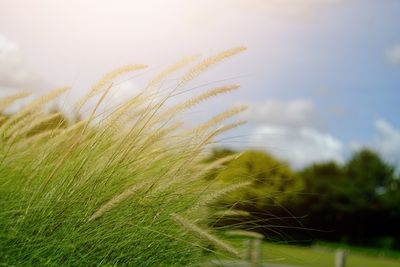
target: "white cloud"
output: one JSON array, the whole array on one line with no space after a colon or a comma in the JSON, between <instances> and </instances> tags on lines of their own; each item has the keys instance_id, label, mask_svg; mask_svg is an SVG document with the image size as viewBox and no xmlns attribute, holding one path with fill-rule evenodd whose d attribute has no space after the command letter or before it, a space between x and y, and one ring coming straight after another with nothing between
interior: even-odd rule
<instances>
[{"instance_id":1,"label":"white cloud","mask_svg":"<svg viewBox=\"0 0 400 267\"><path fill-rule=\"evenodd\" d=\"M314 17L320 11L331 6L350 1L338 0L220 0L218 1L212 0L192 1L186 0L174 0L176 1L168 1L169 5L172 2L183 8L184 6L183 15L188 23L200 25L205 24L211 26L218 20L229 14L229 16L237 14L248 14L250 17L256 13L264 15L266 21L273 19L306 19ZM244 19L242 23L246 23ZM221 12L222 9L226 12Z\"/></svg>"},{"instance_id":2,"label":"white cloud","mask_svg":"<svg viewBox=\"0 0 400 267\"><path fill-rule=\"evenodd\" d=\"M111 104L116 105L120 104L124 102L128 99L132 98L137 95L143 90L133 82L130 80L122 82L117 85L116 85L111 94Z\"/></svg>"},{"instance_id":3,"label":"white cloud","mask_svg":"<svg viewBox=\"0 0 400 267\"><path fill-rule=\"evenodd\" d=\"M396 166L400 172L400 129L397 129L385 120L379 119L374 122L374 126L376 133L375 138L370 140L369 142L364 142L354 141L349 144L349 148L353 151L357 151L366 147L368 147L378 152L384 160Z\"/></svg>"},{"instance_id":4,"label":"white cloud","mask_svg":"<svg viewBox=\"0 0 400 267\"><path fill-rule=\"evenodd\" d=\"M258 124L254 132L251 134L249 142L252 147L265 149L277 157L288 161L294 168L300 168L312 163L320 161L333 160L339 162L343 161L344 146L340 141L331 135L318 130L318 119L316 115L318 113L313 102L306 99L296 99L289 101L270 100L264 103L259 103L251 105L246 117L249 121Z\"/></svg>"},{"instance_id":5,"label":"white cloud","mask_svg":"<svg viewBox=\"0 0 400 267\"><path fill-rule=\"evenodd\" d=\"M245 8L257 9L261 11L266 11L274 15L278 14L281 15L297 16L300 15L309 14L315 11L315 9L330 5L345 2L342 0L267 0L269 1L261 0L237 0L233 2L236 2L240 4Z\"/></svg>"},{"instance_id":6,"label":"white cloud","mask_svg":"<svg viewBox=\"0 0 400 267\"><path fill-rule=\"evenodd\" d=\"M0 89L30 89L36 87L42 83L42 80L36 75L28 70L24 64L24 61L22 53L18 45L7 38L4 35L0 34Z\"/></svg>"},{"instance_id":7,"label":"white cloud","mask_svg":"<svg viewBox=\"0 0 400 267\"><path fill-rule=\"evenodd\" d=\"M377 150L382 155L384 159L395 165L400 166L400 130L395 128L385 120L380 119L375 122L375 127L378 133L378 137L375 144Z\"/></svg>"},{"instance_id":8,"label":"white cloud","mask_svg":"<svg viewBox=\"0 0 400 267\"><path fill-rule=\"evenodd\" d=\"M395 66L400 66L400 44L398 44L394 46L390 48L388 48L385 52L385 58L388 63Z\"/></svg>"},{"instance_id":9,"label":"white cloud","mask_svg":"<svg viewBox=\"0 0 400 267\"><path fill-rule=\"evenodd\" d=\"M317 113L314 105L312 101L305 99L297 99L288 101L272 100L261 103L254 103L249 105L249 109L245 114L245 118L250 122L272 124L280 124L299 127L302 126L314 126L317 122L315 115Z\"/></svg>"},{"instance_id":10,"label":"white cloud","mask_svg":"<svg viewBox=\"0 0 400 267\"><path fill-rule=\"evenodd\" d=\"M293 127L273 125L263 125L255 130L250 139L250 143L254 146L266 149L267 151L280 158L289 162L294 168L300 168L315 162L330 160L341 162L343 161L343 144L337 139L330 135L311 128L303 127Z\"/></svg>"}]
</instances>

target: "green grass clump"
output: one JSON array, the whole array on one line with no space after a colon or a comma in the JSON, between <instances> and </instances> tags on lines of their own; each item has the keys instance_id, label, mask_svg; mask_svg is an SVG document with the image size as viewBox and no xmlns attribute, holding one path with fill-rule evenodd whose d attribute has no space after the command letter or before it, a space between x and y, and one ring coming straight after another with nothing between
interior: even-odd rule
<instances>
[{"instance_id":1,"label":"green grass clump","mask_svg":"<svg viewBox=\"0 0 400 267\"><path fill-rule=\"evenodd\" d=\"M199 63L185 73L175 86L168 90L159 89L161 83L170 74L192 62L195 58L185 59L167 69L151 80L142 92L105 112L100 110L113 88L114 80L121 75L142 69L143 65L123 67L106 75L75 105L75 115L81 119L67 123L63 120L54 120L58 115L46 113L42 107L66 92L68 88L55 90L33 101L14 114L0 117L0 265L25 266L111 266L118 265L141 266L187 266L198 263L210 242L228 252L230 247L199 226L205 216L198 209L219 187L208 184L202 178L204 165L200 165L205 149L217 135L238 125L234 123L219 126L221 122L236 114L240 109L225 112L193 128L182 126L179 114L208 98L233 90L236 86L212 89L182 103L176 103L170 100L172 96L180 94L187 83L211 65L243 50L239 48L226 51ZM0 114L15 101L27 95L19 94L0 101ZM93 106L90 112L82 112L92 101ZM41 129L37 126L51 122L52 126Z\"/></svg>"}]
</instances>

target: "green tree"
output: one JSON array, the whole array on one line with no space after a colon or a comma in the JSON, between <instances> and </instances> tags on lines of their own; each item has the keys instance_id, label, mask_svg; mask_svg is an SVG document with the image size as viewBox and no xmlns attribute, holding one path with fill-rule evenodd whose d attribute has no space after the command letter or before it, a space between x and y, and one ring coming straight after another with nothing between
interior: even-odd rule
<instances>
[{"instance_id":1,"label":"green tree","mask_svg":"<svg viewBox=\"0 0 400 267\"><path fill-rule=\"evenodd\" d=\"M333 162L314 164L301 171L300 175L304 181L305 187L304 191L305 195L298 200L300 204L293 208L300 214L307 214L303 222L306 227L319 230L328 230L327 232L313 233L315 238L332 239L336 241L347 241L360 244L369 244L374 245L375 240L383 236L389 236L393 234L393 230L396 223L392 210L398 205L400 187L395 177L394 168L382 160L378 154L368 149L364 149L355 153L343 167ZM382 227L382 222L385 222L385 227Z\"/></svg>"},{"instance_id":2,"label":"green tree","mask_svg":"<svg viewBox=\"0 0 400 267\"><path fill-rule=\"evenodd\" d=\"M305 194L300 201L305 202L305 206L308 207L308 212L313 212L330 211L334 210L339 211L351 211L353 208L352 203L352 194L347 186L347 180L343 170L336 162L323 162L314 164L306 168L300 172L300 175L304 181Z\"/></svg>"},{"instance_id":3,"label":"green tree","mask_svg":"<svg viewBox=\"0 0 400 267\"><path fill-rule=\"evenodd\" d=\"M378 154L368 149L363 149L353 155L344 168L348 181L347 188L351 188L351 194L353 197L352 205L357 209L378 209L382 204L382 197L389 188L388 187L392 182L394 178L394 168L382 160Z\"/></svg>"},{"instance_id":4,"label":"green tree","mask_svg":"<svg viewBox=\"0 0 400 267\"><path fill-rule=\"evenodd\" d=\"M394 172L394 168L383 161L377 153L367 149L363 149L355 153L346 164L342 167L333 162L329 162L314 164L304 169L300 174L304 179L306 193L311 194L307 202L316 203L311 206L317 211L327 209L336 211L351 212L357 210L361 210L382 209L382 197L389 189L389 184L393 186Z\"/></svg>"},{"instance_id":5,"label":"green tree","mask_svg":"<svg viewBox=\"0 0 400 267\"><path fill-rule=\"evenodd\" d=\"M251 209L264 209L265 207L274 203L283 203L301 190L302 186L301 181L288 165L276 159L267 153L260 151L254 151L250 150L244 152L237 158L228 163L226 167L217 173L213 178L227 184L245 181L251 181L251 185L240 190L227 194L221 199L221 203L228 205L236 205ZM226 150L218 152L222 155L230 155Z\"/></svg>"}]
</instances>

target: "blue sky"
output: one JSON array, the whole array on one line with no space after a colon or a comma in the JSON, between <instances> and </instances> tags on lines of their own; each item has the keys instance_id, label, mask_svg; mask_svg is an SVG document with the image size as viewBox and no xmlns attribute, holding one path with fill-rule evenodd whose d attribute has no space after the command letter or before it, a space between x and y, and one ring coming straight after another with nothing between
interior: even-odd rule
<instances>
[{"instance_id":1,"label":"blue sky","mask_svg":"<svg viewBox=\"0 0 400 267\"><path fill-rule=\"evenodd\" d=\"M199 79L198 84L236 76L231 82L240 83L243 89L202 112L214 111L221 106L244 103L251 107L245 116L249 124L231 135L236 136L235 145L267 150L297 167L301 167L314 161L332 159L341 162L354 150L366 145L379 151L387 160L400 166L400 68L400 1L396 0L228 0L211 1L179 0L120 1L112 3L108 1L40 1L0 0L0 93L4 94L23 88L31 88L37 93L59 85L73 85L79 93L108 70L127 63L147 63L156 70L186 55L197 53L208 55L236 45L247 45L248 51L214 69Z\"/></svg>"},{"instance_id":2,"label":"blue sky","mask_svg":"<svg viewBox=\"0 0 400 267\"><path fill-rule=\"evenodd\" d=\"M268 78L273 87L281 88L274 97L282 99L292 99L298 97L313 99L323 125L323 129L339 139L344 143L358 142L369 146L378 135L374 124L375 120L384 119L395 128L400 128L400 104L400 71L399 66L389 65L384 56L384 51L400 41L400 1L354 1L354 2L326 12L315 25L300 28L295 36L288 36L289 42L298 44L291 58L298 58L287 63L288 67L276 74L277 79ZM318 87L324 88L325 94L318 94ZM285 80L281 75L291 76Z\"/></svg>"}]
</instances>

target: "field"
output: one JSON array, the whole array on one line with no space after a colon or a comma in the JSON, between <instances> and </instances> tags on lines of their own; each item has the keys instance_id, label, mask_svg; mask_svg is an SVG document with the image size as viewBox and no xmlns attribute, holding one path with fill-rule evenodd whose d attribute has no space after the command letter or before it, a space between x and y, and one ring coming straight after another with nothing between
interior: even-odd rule
<instances>
[{"instance_id":1,"label":"field","mask_svg":"<svg viewBox=\"0 0 400 267\"><path fill-rule=\"evenodd\" d=\"M301 266L320 267L325 267L334 266L334 261L335 253L333 250L325 249L321 247L309 248L284 245L278 245L269 243L265 243L263 246L264 259L268 262L274 262L282 264L289 264ZM361 266L368 267L373 267L377 266L384 267L400 266L400 261L398 260L375 257L367 256L366 255L349 252L347 260L347 267L357 267Z\"/></svg>"},{"instance_id":2,"label":"field","mask_svg":"<svg viewBox=\"0 0 400 267\"><path fill-rule=\"evenodd\" d=\"M335 250L325 247L319 246L311 247L307 247L287 245L264 242L262 246L263 263L266 266L285 266L290 267L294 266L313 267L334 267ZM400 260L380 257L376 256L376 257L363 254L352 251L349 251L347 258L346 267L395 267L400 266ZM241 242L237 241L231 242L237 247L241 247Z\"/></svg>"}]
</instances>

